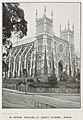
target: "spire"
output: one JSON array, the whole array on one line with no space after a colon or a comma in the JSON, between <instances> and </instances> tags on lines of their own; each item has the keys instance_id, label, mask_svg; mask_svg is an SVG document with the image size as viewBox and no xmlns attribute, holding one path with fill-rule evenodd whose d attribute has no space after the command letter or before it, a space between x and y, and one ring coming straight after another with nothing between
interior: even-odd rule
<instances>
[{"instance_id":1,"label":"spire","mask_svg":"<svg viewBox=\"0 0 83 120\"><path fill-rule=\"evenodd\" d=\"M37 14L38 16L37 8L36 10L36 20L37 18Z\"/></svg>"},{"instance_id":2,"label":"spire","mask_svg":"<svg viewBox=\"0 0 83 120\"><path fill-rule=\"evenodd\" d=\"M45 4L44 11L44 16L46 16L46 6Z\"/></svg>"},{"instance_id":3,"label":"spire","mask_svg":"<svg viewBox=\"0 0 83 120\"><path fill-rule=\"evenodd\" d=\"M65 29L66 31L66 27L65 25Z\"/></svg>"},{"instance_id":4,"label":"spire","mask_svg":"<svg viewBox=\"0 0 83 120\"><path fill-rule=\"evenodd\" d=\"M53 9L51 12L51 18L53 21Z\"/></svg>"},{"instance_id":5,"label":"spire","mask_svg":"<svg viewBox=\"0 0 83 120\"><path fill-rule=\"evenodd\" d=\"M69 21L68 19L68 31L69 29L69 25L70 27Z\"/></svg>"}]
</instances>

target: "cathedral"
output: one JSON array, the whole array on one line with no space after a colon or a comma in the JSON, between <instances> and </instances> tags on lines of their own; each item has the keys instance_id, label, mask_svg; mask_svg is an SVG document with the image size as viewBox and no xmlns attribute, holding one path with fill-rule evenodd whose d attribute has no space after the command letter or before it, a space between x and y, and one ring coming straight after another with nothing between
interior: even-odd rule
<instances>
[{"instance_id":1,"label":"cathedral","mask_svg":"<svg viewBox=\"0 0 83 120\"><path fill-rule=\"evenodd\" d=\"M68 22L67 28L66 26L64 30L61 29L61 23L60 26L60 36L58 37L54 34L53 25L53 11L51 11L51 18L49 18L46 14L46 7L45 5L43 16L39 18L38 17L38 13L36 9L36 16L35 20L36 26L36 32L35 36L31 38L27 38L19 41L13 44L13 48L11 49L10 53L7 58L6 62L8 63L9 67L9 69L7 73L7 76L13 78L17 78L21 77L23 73L23 69L26 69L27 73L27 77L36 77L34 76L41 77L54 75L59 76L62 72L66 71L68 75L72 75L73 77L75 66L75 56L74 37L74 24L72 25L72 29L70 29L70 24L68 20Z\"/></svg>"}]
</instances>

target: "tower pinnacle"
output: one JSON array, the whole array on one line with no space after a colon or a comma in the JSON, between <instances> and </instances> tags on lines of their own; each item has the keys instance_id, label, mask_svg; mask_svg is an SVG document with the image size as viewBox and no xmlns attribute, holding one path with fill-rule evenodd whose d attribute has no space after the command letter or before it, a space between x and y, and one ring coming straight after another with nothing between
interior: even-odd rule
<instances>
[{"instance_id":1,"label":"tower pinnacle","mask_svg":"<svg viewBox=\"0 0 83 120\"><path fill-rule=\"evenodd\" d=\"M69 29L69 25L70 27L69 21L68 19L68 31Z\"/></svg>"},{"instance_id":2,"label":"tower pinnacle","mask_svg":"<svg viewBox=\"0 0 83 120\"><path fill-rule=\"evenodd\" d=\"M72 30L74 33L74 23L72 26Z\"/></svg>"},{"instance_id":3,"label":"tower pinnacle","mask_svg":"<svg viewBox=\"0 0 83 120\"><path fill-rule=\"evenodd\" d=\"M45 4L44 11L44 16L46 16L46 6Z\"/></svg>"},{"instance_id":4,"label":"tower pinnacle","mask_svg":"<svg viewBox=\"0 0 83 120\"><path fill-rule=\"evenodd\" d=\"M36 20L37 18L37 14L38 16L37 8L36 10Z\"/></svg>"},{"instance_id":5,"label":"tower pinnacle","mask_svg":"<svg viewBox=\"0 0 83 120\"><path fill-rule=\"evenodd\" d=\"M53 21L53 9L51 12L51 18Z\"/></svg>"}]
</instances>

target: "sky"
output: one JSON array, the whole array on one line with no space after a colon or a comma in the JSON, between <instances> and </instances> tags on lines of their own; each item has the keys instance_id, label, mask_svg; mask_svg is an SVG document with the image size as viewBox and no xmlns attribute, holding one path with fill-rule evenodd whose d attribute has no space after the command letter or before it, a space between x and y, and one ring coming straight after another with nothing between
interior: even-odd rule
<instances>
[{"instance_id":1,"label":"sky","mask_svg":"<svg viewBox=\"0 0 83 120\"><path fill-rule=\"evenodd\" d=\"M74 40L76 52L77 50L80 54L80 3L20 3L20 6L24 11L26 21L27 19L28 25L27 24L28 29L27 36L29 37L33 37L35 35L36 31L35 32L36 28L35 25L36 25L35 21L36 15L36 8L38 12L38 18L42 17L44 12L44 7L46 4L46 13L47 17L51 18L51 12L53 9L53 28L55 35L59 37L60 29L60 22L61 24L61 29L63 30L65 29L65 25L67 29L68 23L68 19L70 23L70 29L72 29L72 25L74 22Z\"/></svg>"}]
</instances>

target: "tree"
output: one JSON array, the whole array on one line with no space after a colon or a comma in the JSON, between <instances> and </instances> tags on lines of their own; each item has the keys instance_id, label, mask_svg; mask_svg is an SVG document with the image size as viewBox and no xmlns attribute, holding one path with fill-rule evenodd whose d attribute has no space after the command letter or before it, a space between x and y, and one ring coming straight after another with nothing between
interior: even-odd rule
<instances>
[{"instance_id":1,"label":"tree","mask_svg":"<svg viewBox=\"0 0 83 120\"><path fill-rule=\"evenodd\" d=\"M48 77L48 83L53 86L56 86L57 84L57 79L56 75L50 75L52 76Z\"/></svg>"},{"instance_id":2,"label":"tree","mask_svg":"<svg viewBox=\"0 0 83 120\"><path fill-rule=\"evenodd\" d=\"M61 81L68 81L68 76L66 72L67 71L65 71L61 73L60 78Z\"/></svg>"},{"instance_id":3,"label":"tree","mask_svg":"<svg viewBox=\"0 0 83 120\"><path fill-rule=\"evenodd\" d=\"M4 58L8 56L9 52L9 51L12 47L12 41L11 43L10 38L13 32L18 33L19 33L19 38L21 38L27 35L27 22L24 17L24 11L20 8L20 4L18 3L2 3L2 9L3 13L2 11L3 16L2 21L2 29L3 27L2 32L2 39L3 49L3 53L2 58L3 56L3 60L4 62ZM4 64L3 66L5 66Z\"/></svg>"},{"instance_id":4,"label":"tree","mask_svg":"<svg viewBox=\"0 0 83 120\"><path fill-rule=\"evenodd\" d=\"M3 29L2 34L3 32L3 35L2 39L3 37L2 44L6 47L7 53L6 55L8 55L8 51L12 46L12 44L9 39L11 36L12 32L18 33L19 31L19 38L21 38L27 35L27 22L24 17L24 11L20 8L20 4L18 3L2 3L3 15L2 22L3 20L2 25Z\"/></svg>"},{"instance_id":5,"label":"tree","mask_svg":"<svg viewBox=\"0 0 83 120\"><path fill-rule=\"evenodd\" d=\"M27 35L27 22L24 17L24 11L20 8L20 4L18 3L3 3L2 6L3 4L2 9L3 7L3 28L5 28L5 34L4 32L5 37L9 38L11 36L11 32L14 31L18 32L19 30L20 32L20 36L18 37L22 38L22 37ZM4 39L3 44L5 41Z\"/></svg>"}]
</instances>

